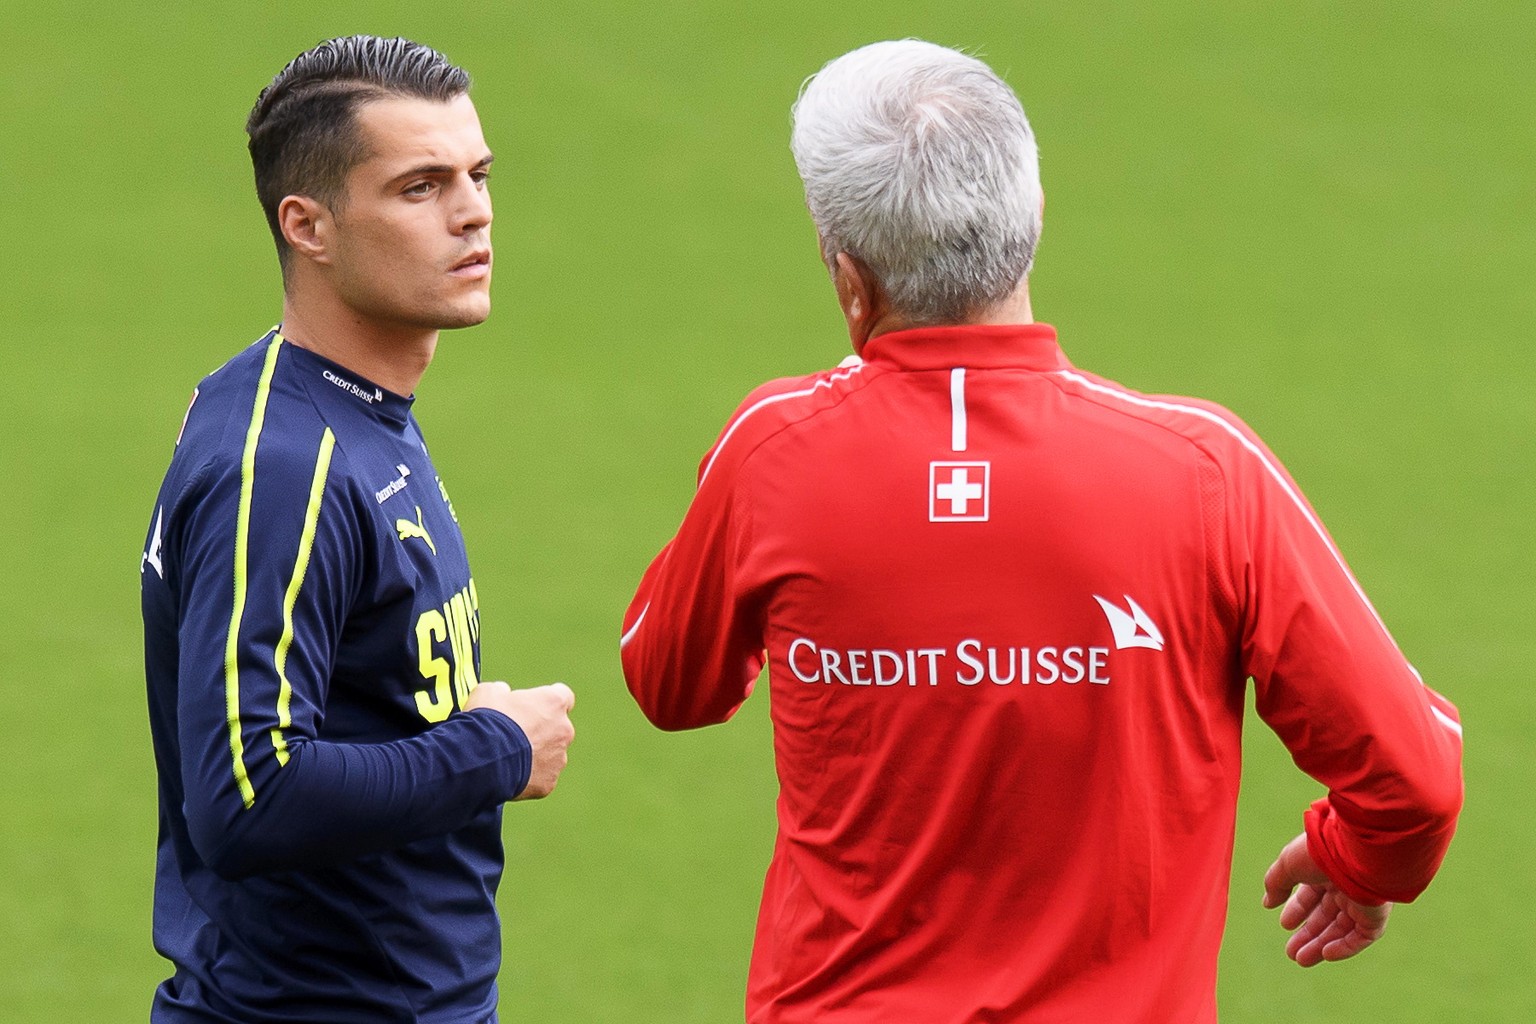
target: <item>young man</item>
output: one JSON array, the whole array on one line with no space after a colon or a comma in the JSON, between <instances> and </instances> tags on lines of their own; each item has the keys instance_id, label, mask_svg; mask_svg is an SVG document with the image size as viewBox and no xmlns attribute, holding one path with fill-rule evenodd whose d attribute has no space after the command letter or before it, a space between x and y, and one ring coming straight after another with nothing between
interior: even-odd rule
<instances>
[{"instance_id":1,"label":"young man","mask_svg":"<svg viewBox=\"0 0 1536 1024\"><path fill-rule=\"evenodd\" d=\"M283 322L197 386L152 516L141 569L150 723L159 775L160 825L153 938L176 971L154 994L153 1022L483 1022L495 1019L501 934L493 900L502 869L501 804L549 794L565 764L573 696L563 684L513 692L504 682L480 682L480 609L456 515L410 410L442 329L477 325L488 315L491 256L488 152L463 72L433 50L405 40L361 36L330 40L297 57L261 94L247 124L258 192L278 248L284 283Z\"/></svg>"},{"instance_id":2,"label":"young man","mask_svg":"<svg viewBox=\"0 0 1536 1024\"><path fill-rule=\"evenodd\" d=\"M701 465L698 490L676 536L649 567L624 622L623 665L631 693L658 727L686 729L729 719L767 662L780 793L778 839L766 879L746 998L752 1024L1214 1023L1216 965L1230 875L1245 680L1253 678L1258 712L1328 792L1265 878L1266 900L1296 932L1286 950L1302 965L1350 957L1380 936L1390 902L1417 897L1442 860L1461 801L1456 709L1417 680L1294 483L1259 440L1227 410L1190 399L1145 396L1071 367L1049 326L1033 322L1027 283L1043 211L1034 138L1014 93L980 61L913 40L871 45L833 61L807 84L796 106L792 148L856 354L855 366L765 385L746 399Z\"/></svg>"}]
</instances>

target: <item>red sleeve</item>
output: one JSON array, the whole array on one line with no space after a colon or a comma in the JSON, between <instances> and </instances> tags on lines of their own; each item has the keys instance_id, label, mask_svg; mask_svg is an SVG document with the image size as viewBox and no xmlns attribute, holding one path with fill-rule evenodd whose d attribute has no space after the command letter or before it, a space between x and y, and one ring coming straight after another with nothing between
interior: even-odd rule
<instances>
[{"instance_id":1,"label":"red sleeve","mask_svg":"<svg viewBox=\"0 0 1536 1024\"><path fill-rule=\"evenodd\" d=\"M680 730L724 722L732 716L748 696L765 662L760 613L737 579L741 558L750 529L750 511L738 497L738 454L750 445L743 439L731 440L743 415L739 411L701 465L699 486L676 535L650 564L625 615L620 657L628 689L648 718L661 729Z\"/></svg>"},{"instance_id":2,"label":"red sleeve","mask_svg":"<svg viewBox=\"0 0 1536 1024\"><path fill-rule=\"evenodd\" d=\"M1294 481L1256 437L1239 425L1233 430L1241 445L1228 461L1228 516L1235 582L1242 606L1241 668L1254 679L1257 712L1285 743L1298 766L1329 789L1304 817L1309 849L1319 866L1351 898L1370 903L1413 900L1427 885L1444 857L1462 803L1461 728L1455 706L1424 685L1402 654Z\"/></svg>"}]
</instances>

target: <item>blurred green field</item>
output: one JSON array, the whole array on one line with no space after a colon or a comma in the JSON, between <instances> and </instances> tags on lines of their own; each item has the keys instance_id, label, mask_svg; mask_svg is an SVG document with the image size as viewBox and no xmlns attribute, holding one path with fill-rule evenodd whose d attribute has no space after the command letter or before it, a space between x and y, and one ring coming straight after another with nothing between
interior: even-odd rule
<instances>
[{"instance_id":1,"label":"blurred green field","mask_svg":"<svg viewBox=\"0 0 1536 1024\"><path fill-rule=\"evenodd\" d=\"M1308 492L1411 659L1464 712L1468 809L1441 877L1359 961L1305 972L1283 959L1280 927L1259 905L1261 873L1318 790L1252 720L1220 997L1223 1022L1536 1021L1535 705L1526 632L1536 620L1536 355L1535 77L1529 72L1536 8L1524 0L1078 4L1063 0L965 5L893 0L851 6L787 0L769 6L613 1L432 7L385 0L317 5L176 3L158 13L40 0L8 13L0 87L5 401L0 410L0 475L6 484L0 687L10 715L0 756L0 1020L51 1022L141 1020L164 969L148 940L156 806L141 673L136 567L153 498L192 384L279 317L276 265L252 189L241 124L258 90L289 57L324 37L358 31L419 37L466 66L496 162L497 309L486 326L447 336L416 406L470 541L483 608L485 675L524 684L564 678L579 692L574 760L555 799L507 813L505 1020L691 1022L739 1021L747 952L772 830L773 772L762 700L728 726L675 737L653 732L628 700L617 667L619 618L641 570L684 511L696 461L740 396L762 379L833 365L846 349L787 150L788 108L803 77L860 42L911 34L977 50L1013 82L1038 130L1049 208L1032 296L1076 363L1142 389L1197 394L1229 404L1263 434Z\"/></svg>"}]
</instances>

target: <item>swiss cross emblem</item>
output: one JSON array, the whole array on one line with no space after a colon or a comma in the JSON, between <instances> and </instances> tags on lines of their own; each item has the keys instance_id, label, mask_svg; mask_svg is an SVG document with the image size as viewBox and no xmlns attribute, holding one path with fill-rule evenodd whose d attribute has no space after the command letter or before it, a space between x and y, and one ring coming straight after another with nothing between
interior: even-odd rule
<instances>
[{"instance_id":1,"label":"swiss cross emblem","mask_svg":"<svg viewBox=\"0 0 1536 1024\"><path fill-rule=\"evenodd\" d=\"M988 520L990 505L990 462L958 462L937 461L930 462L929 481L929 522L983 522Z\"/></svg>"}]
</instances>

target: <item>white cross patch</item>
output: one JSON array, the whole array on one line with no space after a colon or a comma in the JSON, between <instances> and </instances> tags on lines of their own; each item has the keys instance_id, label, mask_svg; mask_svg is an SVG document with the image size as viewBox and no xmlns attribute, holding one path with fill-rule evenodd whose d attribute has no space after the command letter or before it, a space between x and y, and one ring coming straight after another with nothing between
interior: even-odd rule
<instances>
[{"instance_id":1,"label":"white cross patch","mask_svg":"<svg viewBox=\"0 0 1536 1024\"><path fill-rule=\"evenodd\" d=\"M990 462L958 462L930 461L929 484L929 522L983 522L988 520L990 507Z\"/></svg>"}]
</instances>

